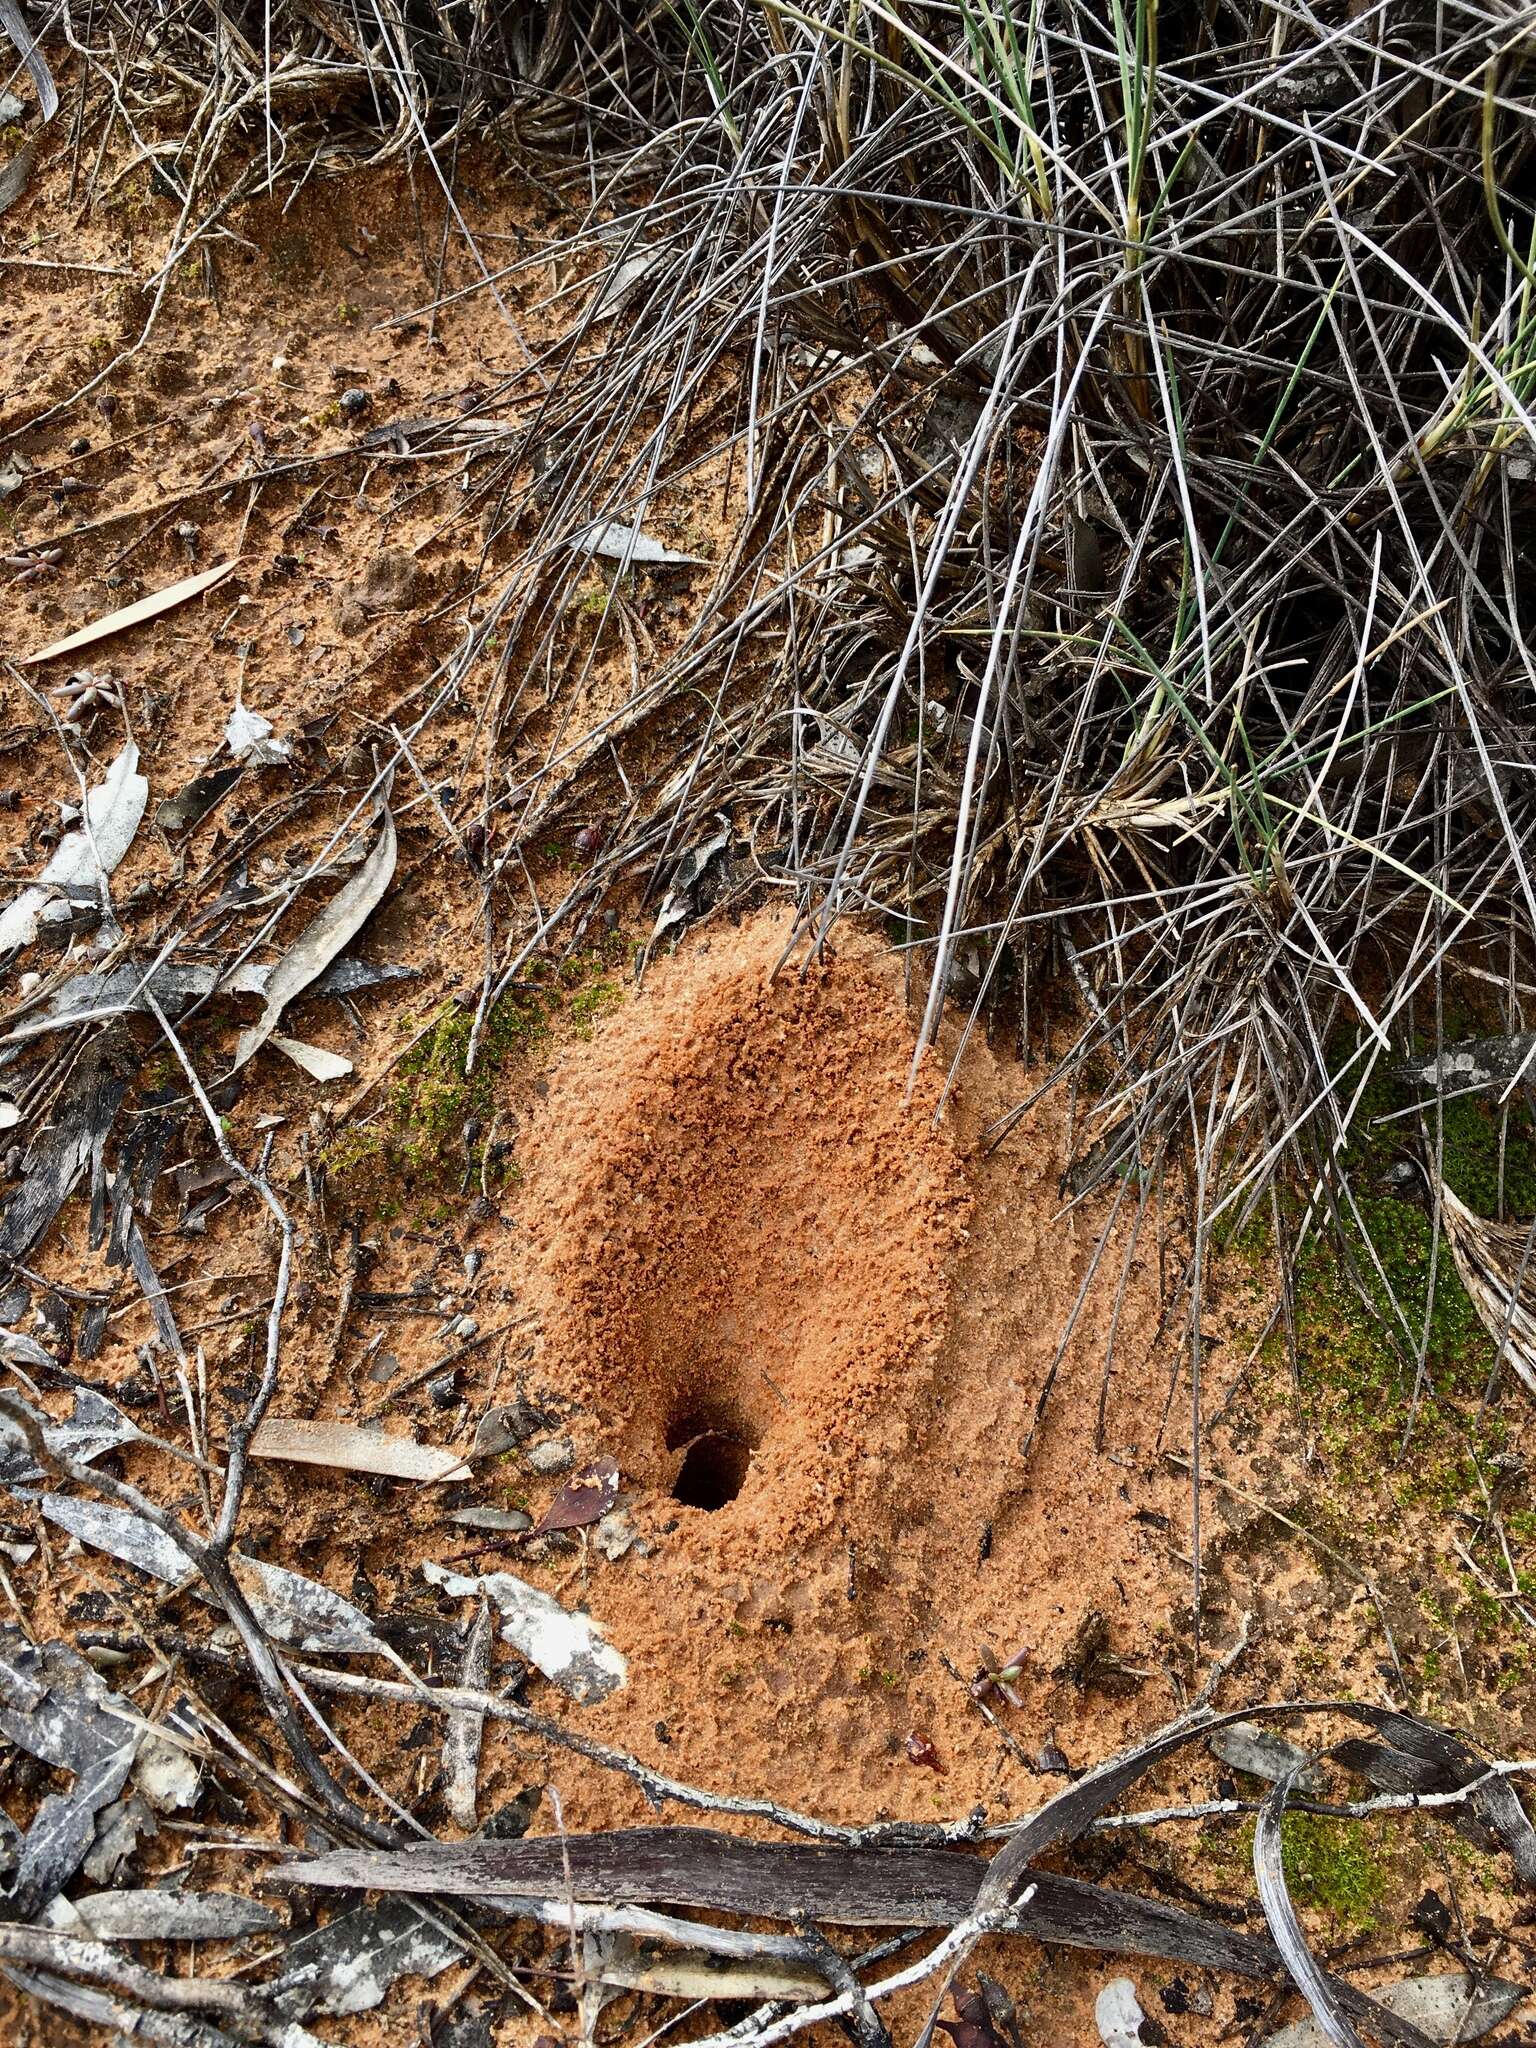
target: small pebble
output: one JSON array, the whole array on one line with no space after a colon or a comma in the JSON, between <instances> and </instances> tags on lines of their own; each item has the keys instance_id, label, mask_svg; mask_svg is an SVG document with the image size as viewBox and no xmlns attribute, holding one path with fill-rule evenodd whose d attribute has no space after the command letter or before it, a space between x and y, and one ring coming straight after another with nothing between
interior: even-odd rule
<instances>
[{"instance_id":1,"label":"small pebble","mask_svg":"<svg viewBox=\"0 0 1536 2048\"><path fill-rule=\"evenodd\" d=\"M549 1476L565 1472L573 1465L575 1456L574 1447L568 1438L551 1438L533 1446L526 1454L529 1465L538 1473Z\"/></svg>"},{"instance_id":2,"label":"small pebble","mask_svg":"<svg viewBox=\"0 0 1536 2048\"><path fill-rule=\"evenodd\" d=\"M521 1533L532 1527L532 1517L523 1510L470 1507L452 1512L447 1519L457 1526L499 1533Z\"/></svg>"},{"instance_id":3,"label":"small pebble","mask_svg":"<svg viewBox=\"0 0 1536 2048\"><path fill-rule=\"evenodd\" d=\"M607 1560L617 1562L634 1546L636 1532L630 1515L621 1508L609 1512L598 1522L593 1539L598 1549Z\"/></svg>"}]
</instances>

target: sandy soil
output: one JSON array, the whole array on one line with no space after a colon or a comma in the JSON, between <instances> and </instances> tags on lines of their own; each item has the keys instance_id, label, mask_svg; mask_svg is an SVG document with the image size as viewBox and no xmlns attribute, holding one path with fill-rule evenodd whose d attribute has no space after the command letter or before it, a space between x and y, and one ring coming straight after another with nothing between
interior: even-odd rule
<instances>
[{"instance_id":1,"label":"sandy soil","mask_svg":"<svg viewBox=\"0 0 1536 2048\"><path fill-rule=\"evenodd\" d=\"M591 1048L565 1058L531 1135L527 1190L543 1329L529 1379L583 1404L584 1447L611 1449L639 1489L637 1512L656 1549L602 1591L603 1618L634 1661L632 1698L604 1709L610 1734L660 1718L693 1768L739 1792L771 1782L841 1818L954 1810L977 1798L1028 1798L1029 1775L981 1727L965 1687L986 1644L1006 1661L1027 1647L1027 1728L1078 1750L1114 1742L1138 1714L1156 1719L1173 1703L1160 1658L1177 1589L1163 1530L1182 1512L1180 1482L1156 1457L1167 1375L1151 1342L1157 1321L1156 1273L1132 1266L1101 1453L1092 1445L1114 1284L1093 1290L1030 1457L1022 1454L1040 1392L1089 1264L1092 1223L1058 1221L1061 1124L1044 1110L978 1163L975 1139L1026 1079L1013 1064L978 1047L947 1120L935 1124L936 1070L903 1102L912 1042L895 963L851 931L826 965L775 969L791 935L790 920L767 912L736 931L714 929L650 980ZM714 1512L674 1500L688 1444L708 1429L752 1447L740 1493ZM1086 1713L1082 1686L1057 1676L1087 1615L1107 1620L1105 1654L1150 1667ZM909 1761L907 1736L934 1742L945 1776Z\"/></svg>"},{"instance_id":2,"label":"sandy soil","mask_svg":"<svg viewBox=\"0 0 1536 2048\"><path fill-rule=\"evenodd\" d=\"M995 1147L984 1136L1039 1078L1039 1046L972 1040L942 1120L933 1117L953 1033L907 1095L913 1033L899 962L876 933L845 925L826 959L807 966L770 891L702 922L635 987L630 965L655 909L628 903L584 944L576 980L542 984L543 1034L507 1054L477 1112L512 1148L497 1176L471 1173L462 1130L423 1159L400 1136L399 1054L482 974L481 884L465 841L488 787L472 706L447 704L396 794L400 869L359 950L413 969L411 982L298 1015L303 1036L353 1059L356 1074L326 1088L264 1054L220 1108L241 1155L257 1157L274 1118L273 1180L302 1222L278 1413L364 1422L463 1451L490 1406L522 1398L537 1419L526 1442L453 1486L422 1489L271 1462L253 1472L244 1541L393 1621L403 1649L432 1677L456 1670L468 1608L426 1584L423 1561L512 1570L594 1615L630 1663L626 1688L584 1710L533 1680L530 1701L684 1779L849 1820L1014 1816L1184 1704L1251 1613L1254 1643L1224 1683L1223 1702L1337 1690L1412 1701L1510 1746L1528 1734L1529 1693L1494 1696L1477 1667L1432 1682L1425 1602L1456 1529L1388 1521L1378 1499L1341 1531L1316 1442L1271 1369L1248 1358L1269 1309L1269 1276L1251 1259L1219 1274L1209 1324L1202 1642L1193 1641L1188 1365L1164 1324L1166 1273L1152 1238L1062 1195L1068 1104L1050 1094ZM174 280L149 339L135 349L167 210L141 175L63 235L61 157L4 221L0 420L31 474L0 506L6 551L61 550L52 572L5 586L4 653L15 657L199 566L239 557L219 591L89 654L117 696L82 724L98 767L132 734L143 748L153 807L210 764L237 691L295 745L292 765L254 769L195 835L142 832L113 887L139 950L238 882L273 892L306 868L366 788L374 755L477 604L481 512L472 464L398 461L361 445L368 425L390 417L506 412L528 402L526 341L548 331L551 276L531 271L501 288L518 333L484 293L403 327L384 324L431 298L441 223L406 174L384 170L309 189L289 208L247 209L213 273ZM194 1230L163 1193L147 1237L186 1341L204 1352L214 1439L249 1397L274 1246L253 1206L229 1196ZM0 682L0 862L4 890L41 865L75 785L44 708L13 669ZM33 1634L159 1625L159 1594L126 1568L66 1547L12 1503L5 1533L45 1545L14 1602ZM1319 1938L1357 1952L1411 1947L1403 1918L1428 1884L1499 1923L1477 1953L1518 1972L1511 1904L1424 1827L1383 1849L1384 1895L1370 1932L1312 1915ZM617 1460L632 1546L610 1559L590 1536L503 1540L447 1521L463 1505L547 1507L563 1480L527 1455L549 1439ZM119 1286L94 1379L111 1392L140 1381L165 1432L182 1427L175 1378L139 1356L152 1328L139 1292L106 1273L75 1201L39 1254L52 1286ZM553 1788L570 1829L654 1818L629 1782L493 1729L479 1787L482 1820L527 1788ZM401 1985L381 2014L316 2027L338 2043L416 2040L418 2012L482 2013L498 2047L578 2034L568 2000L538 2018L455 1975ZM1017 1996L1029 2039L1093 2048L1093 1993L1121 1964L1009 1944L979 1959ZM392 1796L447 1833L436 1724L390 1703L339 1705L336 1731ZM1257 1916L1242 1857L1186 1829L1091 1852L1114 1881ZM1130 1970L1166 2038L1195 2046L1257 2020L1233 1984L1136 1964ZM484 246L521 252L550 230L555 210L484 168L463 189ZM300 1834L258 1787L228 1801L220 1825L274 1845ZM186 1667L177 1680L261 1743L250 1697ZM232 1001L198 1026L197 1057L218 1074L251 1007ZM1210 1796L1220 1773L1197 1757L1148 1781L1155 1801ZM622 1998L601 2017L602 2041L638 2040L665 2016L656 2002ZM531 863L530 894L579 861L576 809ZM1018 1661L1017 1701L984 1718L969 1686L981 1667ZM196 1512L187 1473L130 1451L127 1474ZM6 2015L11 2039L68 2040L67 2023L30 2005ZM564 1960L531 1936L529 1982L547 1994ZM207 1857L214 1882L256 1883L246 1854ZM595 669L580 716L609 703L623 664ZM84 939L29 966L62 974L89 959ZM182 1855L169 1833L141 1851L146 1876ZM656 598L647 624L663 643L682 601ZM1375 1594L1410 1668L1393 1677ZM315 908L309 893L263 952L269 957ZM553 726L541 710L518 738L536 753ZM147 1069L165 1054L144 1031L128 1050ZM208 1152L194 1123L170 1163ZM895 2012L898 2040L921 2024L917 2002ZM446 285L472 274L450 246Z\"/></svg>"}]
</instances>

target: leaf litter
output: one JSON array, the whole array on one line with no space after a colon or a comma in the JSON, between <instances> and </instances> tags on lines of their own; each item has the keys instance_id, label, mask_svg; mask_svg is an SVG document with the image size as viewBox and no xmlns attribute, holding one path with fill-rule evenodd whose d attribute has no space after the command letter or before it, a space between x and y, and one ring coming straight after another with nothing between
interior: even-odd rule
<instances>
[{"instance_id":1,"label":"leaf litter","mask_svg":"<svg viewBox=\"0 0 1536 2048\"><path fill-rule=\"evenodd\" d=\"M429 1559L420 1568L429 1581L456 1598L489 1598L501 1618L500 1636L547 1677L581 1705L599 1701L625 1683L628 1663L606 1640L600 1625L586 1615L565 1609L552 1596L505 1571L474 1577L458 1573Z\"/></svg>"},{"instance_id":2,"label":"leaf litter","mask_svg":"<svg viewBox=\"0 0 1536 2048\"><path fill-rule=\"evenodd\" d=\"M33 943L41 920L48 916L52 905L77 901L96 902L99 885L117 869L132 843L148 800L148 781L139 771L139 750L131 740L112 761L103 780L87 791L84 824L62 838L40 875L0 912L0 957Z\"/></svg>"}]
</instances>

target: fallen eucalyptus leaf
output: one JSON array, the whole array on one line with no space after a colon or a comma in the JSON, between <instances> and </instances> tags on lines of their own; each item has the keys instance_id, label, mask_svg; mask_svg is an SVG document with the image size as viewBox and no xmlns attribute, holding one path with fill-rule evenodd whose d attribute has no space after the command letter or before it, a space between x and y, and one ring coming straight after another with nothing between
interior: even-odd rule
<instances>
[{"instance_id":1,"label":"fallen eucalyptus leaf","mask_svg":"<svg viewBox=\"0 0 1536 2048\"><path fill-rule=\"evenodd\" d=\"M1460 1093L1494 1086L1509 1087L1525 1076L1536 1056L1536 1032L1526 1031L1445 1045L1437 1055L1403 1064L1393 1070L1396 1076L1427 1087Z\"/></svg>"},{"instance_id":2,"label":"fallen eucalyptus leaf","mask_svg":"<svg viewBox=\"0 0 1536 2048\"><path fill-rule=\"evenodd\" d=\"M60 893L93 894L101 880L115 871L135 836L147 802L148 782L138 771L139 750L130 740L112 762L103 781L88 792L84 809L89 828L72 831L61 840L39 877L0 913L0 958L34 940L40 915L53 896Z\"/></svg>"},{"instance_id":3,"label":"fallen eucalyptus leaf","mask_svg":"<svg viewBox=\"0 0 1536 2048\"><path fill-rule=\"evenodd\" d=\"M285 1006L319 977L361 928L381 900L393 876L396 862L396 837L392 817L386 805L377 838L365 861L314 919L275 966L266 984L264 1013L256 1025L241 1035L232 1072L242 1068L273 1032Z\"/></svg>"},{"instance_id":4,"label":"fallen eucalyptus leaf","mask_svg":"<svg viewBox=\"0 0 1536 2048\"><path fill-rule=\"evenodd\" d=\"M1371 1995L1379 2005L1418 2028L1433 2043L1459 2043L1477 2041L1510 2016L1528 1995L1526 1987L1493 1978L1474 1980L1460 1971L1403 1980L1374 1989ZM1301 2020L1267 2037L1261 2048L1326 2048L1328 2037L1313 2019Z\"/></svg>"},{"instance_id":5,"label":"fallen eucalyptus leaf","mask_svg":"<svg viewBox=\"0 0 1536 2048\"><path fill-rule=\"evenodd\" d=\"M239 763L251 762L263 766L281 765L291 758L291 742L273 738L275 727L264 715L249 710L237 696L235 705L225 725L223 737L234 760Z\"/></svg>"},{"instance_id":6,"label":"fallen eucalyptus leaf","mask_svg":"<svg viewBox=\"0 0 1536 2048\"><path fill-rule=\"evenodd\" d=\"M142 1433L106 1397L91 1387L76 1387L71 1414L57 1423L41 1412L33 1411L49 1451L88 1463L114 1449L140 1438ZM46 1475L33 1459L18 1425L0 1415L0 1485L13 1486L33 1483Z\"/></svg>"},{"instance_id":7,"label":"fallen eucalyptus leaf","mask_svg":"<svg viewBox=\"0 0 1536 2048\"><path fill-rule=\"evenodd\" d=\"M1316 1797L1323 1787L1323 1774L1311 1761L1308 1753L1285 1738L1254 1723L1238 1722L1220 1730L1208 1745L1215 1756L1230 1767L1273 1783L1296 1770L1298 1789Z\"/></svg>"},{"instance_id":8,"label":"fallen eucalyptus leaf","mask_svg":"<svg viewBox=\"0 0 1536 2048\"><path fill-rule=\"evenodd\" d=\"M81 1866L97 1839L97 1818L120 1794L141 1740L141 1730L99 1675L66 1645L58 1642L31 1644L16 1629L0 1630L0 1734L38 1760L74 1774L75 1782L67 1793L49 1793L15 1848L15 1868L9 1882L9 1917L31 1918L44 1909Z\"/></svg>"},{"instance_id":9,"label":"fallen eucalyptus leaf","mask_svg":"<svg viewBox=\"0 0 1536 2048\"><path fill-rule=\"evenodd\" d=\"M515 1401L497 1404L488 1409L479 1422L468 1456L471 1461L502 1455L522 1444L537 1425L530 1420L526 1403Z\"/></svg>"},{"instance_id":10,"label":"fallen eucalyptus leaf","mask_svg":"<svg viewBox=\"0 0 1536 2048\"><path fill-rule=\"evenodd\" d=\"M281 1052L310 1077L322 1083L337 1081L354 1073L353 1063L345 1057L313 1044L273 1033L268 1042L273 1048Z\"/></svg>"},{"instance_id":11,"label":"fallen eucalyptus leaf","mask_svg":"<svg viewBox=\"0 0 1536 2048\"><path fill-rule=\"evenodd\" d=\"M69 1908L87 1934L98 1940L149 1941L227 1940L282 1928L282 1916L263 1902L237 1894L217 1892L197 1893L155 1889L124 1889L99 1892L69 1901Z\"/></svg>"},{"instance_id":12,"label":"fallen eucalyptus leaf","mask_svg":"<svg viewBox=\"0 0 1536 2048\"><path fill-rule=\"evenodd\" d=\"M16 0L0 0L0 25L16 49L37 90L42 118L46 122L53 118L58 108L58 94L50 68L31 32Z\"/></svg>"},{"instance_id":13,"label":"fallen eucalyptus leaf","mask_svg":"<svg viewBox=\"0 0 1536 2048\"><path fill-rule=\"evenodd\" d=\"M501 1637L532 1665L582 1705L601 1700L625 1683L628 1667L622 1655L608 1643L601 1627L588 1616L563 1609L551 1596L508 1573L497 1572L478 1577L465 1576L427 1560L421 1566L427 1579L456 1598L489 1597L502 1615Z\"/></svg>"},{"instance_id":14,"label":"fallen eucalyptus leaf","mask_svg":"<svg viewBox=\"0 0 1536 2048\"><path fill-rule=\"evenodd\" d=\"M664 263L667 252L659 246L640 249L611 260L598 275L590 315L594 321L611 318L619 312L646 279Z\"/></svg>"},{"instance_id":15,"label":"fallen eucalyptus leaf","mask_svg":"<svg viewBox=\"0 0 1536 2048\"><path fill-rule=\"evenodd\" d=\"M169 833L185 832L196 826L240 780L243 772L240 764L216 770L193 780L174 796L165 799L157 806L154 823L162 830Z\"/></svg>"},{"instance_id":16,"label":"fallen eucalyptus leaf","mask_svg":"<svg viewBox=\"0 0 1536 2048\"><path fill-rule=\"evenodd\" d=\"M68 1793L50 1793L42 1802L18 1846L16 1868L8 1888L7 1917L30 1920L49 1904L81 1867L97 1838L97 1815L117 1798L134 1758L136 1736L125 1727L121 1748L82 1771Z\"/></svg>"},{"instance_id":17,"label":"fallen eucalyptus leaf","mask_svg":"<svg viewBox=\"0 0 1536 2048\"><path fill-rule=\"evenodd\" d=\"M196 1569L192 1561L168 1536L141 1517L107 1503L50 1493L40 1496L39 1505L45 1518L86 1544L131 1565L168 1584L181 1585Z\"/></svg>"},{"instance_id":18,"label":"fallen eucalyptus leaf","mask_svg":"<svg viewBox=\"0 0 1536 2048\"><path fill-rule=\"evenodd\" d=\"M330 1589L288 1569L236 1553L230 1559L230 1570L264 1629L274 1640L307 1653L379 1653L384 1647L369 1620L359 1609Z\"/></svg>"},{"instance_id":19,"label":"fallen eucalyptus leaf","mask_svg":"<svg viewBox=\"0 0 1536 2048\"><path fill-rule=\"evenodd\" d=\"M206 592L229 575L238 564L233 559L183 579L96 620L72 634L23 658L27 665L36 665L72 653L152 619Z\"/></svg>"},{"instance_id":20,"label":"fallen eucalyptus leaf","mask_svg":"<svg viewBox=\"0 0 1536 2048\"><path fill-rule=\"evenodd\" d=\"M264 996L274 968L248 961L223 976L218 966L167 962L150 974L146 985L146 967L131 961L111 969L79 973L54 991L41 1014L54 1021L87 1010L120 1008L126 1012L147 1011L150 997L172 1018L217 988L222 992ZM302 1002L360 994L388 982L415 977L419 970L406 964L374 965L351 956L337 959L303 991Z\"/></svg>"},{"instance_id":21,"label":"fallen eucalyptus leaf","mask_svg":"<svg viewBox=\"0 0 1536 2048\"><path fill-rule=\"evenodd\" d=\"M531 1532L540 1535L590 1526L600 1520L616 1500L620 1481L619 1467L611 1456L603 1455L595 1459L564 1484Z\"/></svg>"},{"instance_id":22,"label":"fallen eucalyptus leaf","mask_svg":"<svg viewBox=\"0 0 1536 2048\"><path fill-rule=\"evenodd\" d=\"M9 1330L0 1330L0 1361L5 1364L46 1368L54 1364L52 1356L38 1341L23 1333Z\"/></svg>"},{"instance_id":23,"label":"fallen eucalyptus leaf","mask_svg":"<svg viewBox=\"0 0 1536 2048\"><path fill-rule=\"evenodd\" d=\"M492 1533L525 1534L532 1526L532 1517L522 1510L507 1510L488 1507L470 1506L453 1512L447 1518L449 1522L459 1526Z\"/></svg>"},{"instance_id":24,"label":"fallen eucalyptus leaf","mask_svg":"<svg viewBox=\"0 0 1536 2048\"><path fill-rule=\"evenodd\" d=\"M463 1458L452 1452L425 1445L410 1437L389 1435L354 1425L270 1417L260 1424L249 1445L251 1456L430 1483L469 1476Z\"/></svg>"},{"instance_id":25,"label":"fallen eucalyptus leaf","mask_svg":"<svg viewBox=\"0 0 1536 2048\"><path fill-rule=\"evenodd\" d=\"M104 1198L104 1147L125 1093L130 1073L130 1050L123 1036L111 1029L91 1039L52 1110L49 1122L33 1138L22 1183L7 1199L0 1229L0 1265L23 1260L47 1233L55 1216L89 1166L92 1170L92 1208Z\"/></svg>"},{"instance_id":26,"label":"fallen eucalyptus leaf","mask_svg":"<svg viewBox=\"0 0 1536 2048\"><path fill-rule=\"evenodd\" d=\"M128 1868L142 1839L153 1838L157 1831L155 1817L147 1802L135 1791L118 1798L105 1807L97 1817L94 1840L81 1868L85 1877L98 1888L115 1885Z\"/></svg>"},{"instance_id":27,"label":"fallen eucalyptus leaf","mask_svg":"<svg viewBox=\"0 0 1536 2048\"><path fill-rule=\"evenodd\" d=\"M1141 2031L1145 2016L1132 1981L1124 1976L1109 1981L1098 1994L1095 2004L1095 2022L1104 2048L1142 2048L1143 2038Z\"/></svg>"},{"instance_id":28,"label":"fallen eucalyptus leaf","mask_svg":"<svg viewBox=\"0 0 1536 2048\"><path fill-rule=\"evenodd\" d=\"M667 894L662 903L646 948L646 957L666 931L698 914L695 893L707 870L729 846L732 836L730 825L722 821L720 829L707 840L684 852L673 873Z\"/></svg>"},{"instance_id":29,"label":"fallen eucalyptus leaf","mask_svg":"<svg viewBox=\"0 0 1536 2048\"><path fill-rule=\"evenodd\" d=\"M378 1906L360 1906L288 1944L279 1976L267 1989L279 2012L302 2017L316 2011L339 2015L367 2011L379 2005L393 1983L402 1976L436 1977L462 1954L461 1944L404 1901L388 1900Z\"/></svg>"},{"instance_id":30,"label":"fallen eucalyptus leaf","mask_svg":"<svg viewBox=\"0 0 1536 2048\"><path fill-rule=\"evenodd\" d=\"M196 1803L201 1788L202 1772L197 1759L179 1744L152 1732L144 1737L133 1768L134 1782L155 1813L166 1814L189 1809ZM191 1729L194 1733L197 1725L191 1721ZM182 1716L190 1722L190 1714Z\"/></svg>"},{"instance_id":31,"label":"fallen eucalyptus leaf","mask_svg":"<svg viewBox=\"0 0 1536 2048\"><path fill-rule=\"evenodd\" d=\"M30 1643L15 1627L0 1629L0 1734L17 1747L48 1764L79 1774L119 1751L127 1737L127 1722L111 1708L121 1705L99 1674L63 1642Z\"/></svg>"},{"instance_id":32,"label":"fallen eucalyptus leaf","mask_svg":"<svg viewBox=\"0 0 1536 2048\"><path fill-rule=\"evenodd\" d=\"M643 533L638 526L632 527L613 522L597 522L575 537L573 544L586 553L628 564L651 565L708 566L707 559L672 550Z\"/></svg>"}]
</instances>

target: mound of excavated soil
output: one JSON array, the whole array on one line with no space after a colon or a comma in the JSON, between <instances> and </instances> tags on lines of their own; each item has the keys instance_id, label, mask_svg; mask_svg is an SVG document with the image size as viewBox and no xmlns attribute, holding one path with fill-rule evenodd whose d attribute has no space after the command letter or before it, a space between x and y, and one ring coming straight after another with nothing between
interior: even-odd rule
<instances>
[{"instance_id":1,"label":"mound of excavated soil","mask_svg":"<svg viewBox=\"0 0 1536 2048\"><path fill-rule=\"evenodd\" d=\"M1036 1078L1011 1057L974 1042L941 1124L933 1120L938 1068L903 1106L913 1041L898 961L873 938L842 929L835 957L805 975L778 965L789 924L767 912L735 930L713 926L662 963L589 1044L568 1047L530 1132L519 1214L532 1242L519 1276L542 1320L530 1383L579 1404L570 1426L582 1450L616 1455L642 1548L578 1575L591 1609L629 1660L629 1685L583 1715L582 1727L714 1788L774 1796L840 1818L963 1812L974 1800L1032 1803L1038 1788L1030 1763L1054 1738L1075 1764L1101 1756L1175 1706L1167 1625L1187 1593L1187 1483L1160 1454L1172 1362L1158 1335L1157 1253L1114 1228L1099 1279L1088 1281L1103 1211L1060 1216L1066 1109L1049 1097L992 1149L980 1135ZM983 1723L966 1688L983 1646L1027 1653L1006 1747ZM639 1797L625 1782L566 1773L553 1758L570 1826L643 1818ZM1037 1431L1036 1404L1054 1368L1053 1395Z\"/></svg>"},{"instance_id":2,"label":"mound of excavated soil","mask_svg":"<svg viewBox=\"0 0 1536 2048\"><path fill-rule=\"evenodd\" d=\"M951 1259L968 1199L951 1136L933 1121L936 1081L930 1076L904 1101L912 1035L868 949L857 943L830 963L772 973L784 945L780 922L761 919L701 942L684 972L665 975L607 1026L589 1058L571 1061L539 1124L527 1212L539 1237L545 1357L563 1382L617 1431L612 1445L625 1472L700 1512L719 1511L719 1531L760 1548L815 1534L847 1499L851 1480L902 1445L914 1390L924 1381L945 1324Z\"/></svg>"}]
</instances>

